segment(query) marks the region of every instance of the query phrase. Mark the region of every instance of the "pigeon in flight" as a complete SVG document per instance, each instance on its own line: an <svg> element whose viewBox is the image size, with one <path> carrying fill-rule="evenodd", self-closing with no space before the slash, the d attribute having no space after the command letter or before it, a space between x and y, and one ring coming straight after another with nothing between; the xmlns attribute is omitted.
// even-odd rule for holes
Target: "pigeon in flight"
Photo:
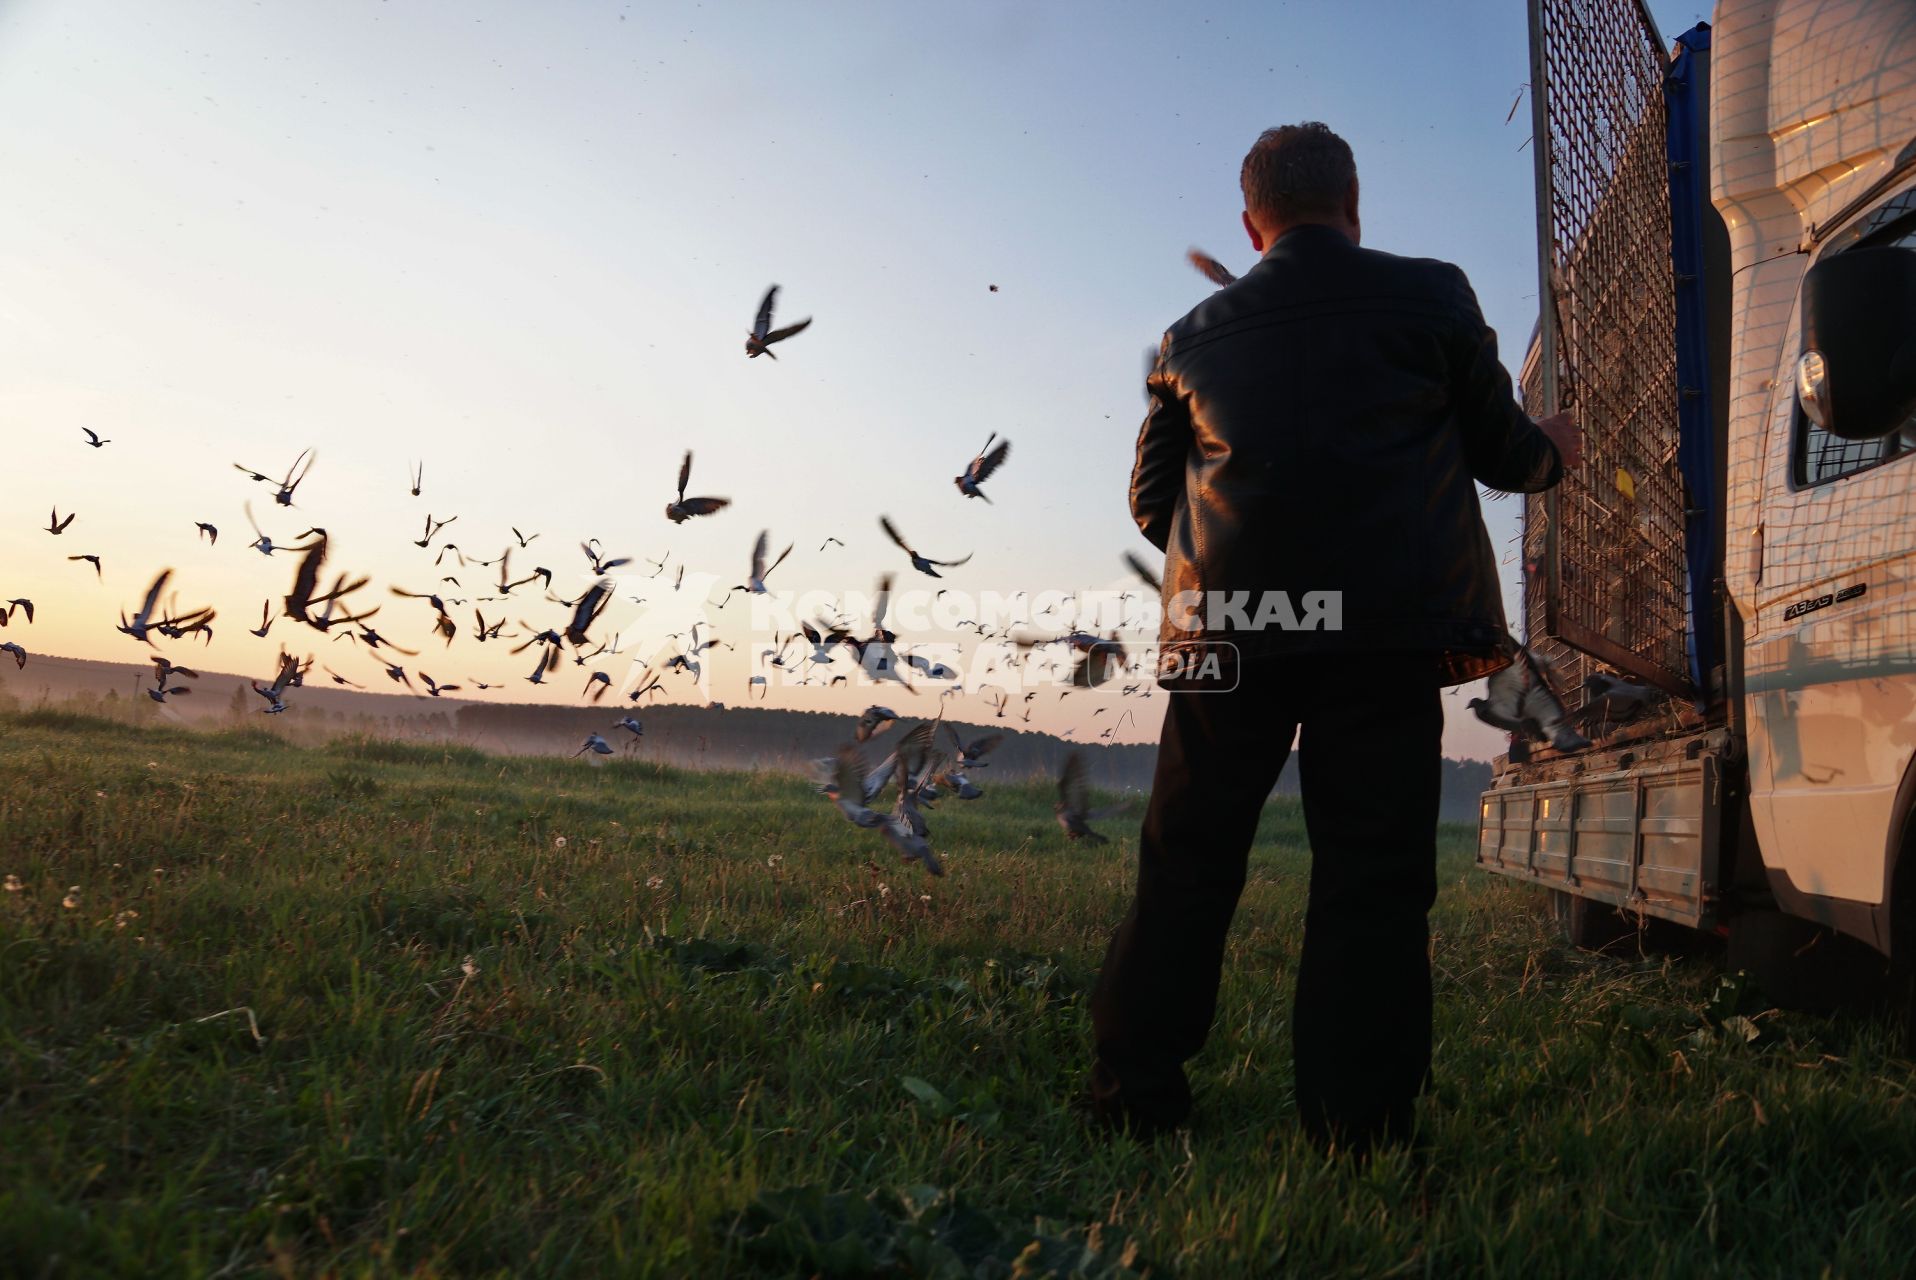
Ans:
<svg viewBox="0 0 1916 1280"><path fill-rule="evenodd" d="M52 508L50 516L50 521L47 531L56 536L62 534L73 521L77 513L70 512L64 521L58 517L57 508Z"/></svg>
<svg viewBox="0 0 1916 1280"><path fill-rule="evenodd" d="M422 548L428 547L431 540L442 529L460 517L456 516L437 522L431 514L427 513L425 517L425 532L422 539L415 541L413 545Z"/></svg>
<svg viewBox="0 0 1916 1280"><path fill-rule="evenodd" d="M318 576L326 558L329 547L329 538L322 533L317 539L305 546L291 588L283 601L285 616L323 631L338 622L356 622L370 613L349 618L331 619L330 612L323 623L308 611L316 606L327 605L368 584L370 578L363 576L347 584L345 574L337 575L332 587L320 593L318 585Z"/></svg>
<svg viewBox="0 0 1916 1280"><path fill-rule="evenodd" d="M201 536L206 537L210 545L216 545L219 532L217 527L207 522L196 522L195 525Z"/></svg>
<svg viewBox="0 0 1916 1280"><path fill-rule="evenodd" d="M632 736L632 741L637 741L643 737L643 727L640 721L628 715L615 722L613 727L627 730Z"/></svg>
<svg viewBox="0 0 1916 1280"><path fill-rule="evenodd" d="M12 655L16 663L17 668L23 669L26 664L28 653L18 642L7 642L0 645L0 653L6 653Z"/></svg>
<svg viewBox="0 0 1916 1280"><path fill-rule="evenodd" d="M602 578L590 586L576 602L570 602L575 611L565 633L565 638L576 648L582 648L586 643L588 629L598 618L609 604L613 588L611 580Z"/></svg>
<svg viewBox="0 0 1916 1280"><path fill-rule="evenodd" d="M1237 277L1217 260L1198 249L1192 248L1187 255L1187 259L1200 273L1220 287L1227 286L1235 282Z"/></svg>
<svg viewBox="0 0 1916 1280"><path fill-rule="evenodd" d="M91 563L96 570L96 578L103 578L103 574L100 557L96 555L84 554L66 557L70 561L83 561Z"/></svg>
<svg viewBox="0 0 1916 1280"><path fill-rule="evenodd" d="M409 466L410 494L415 497L420 496L423 479L423 460L415 466Z"/></svg>
<svg viewBox="0 0 1916 1280"><path fill-rule="evenodd" d="M606 558L599 545L599 540L595 538L581 543L581 549L588 559L595 574L603 574L633 562L631 557Z"/></svg>
<svg viewBox="0 0 1916 1280"><path fill-rule="evenodd" d="M256 533L256 540L248 546L259 551L264 555L269 556L280 550L305 551L309 543L290 547L283 544L275 544L270 537L261 531L251 511L250 501L243 504L243 509L250 525ZM308 533L322 533L318 530L309 530Z"/></svg>
<svg viewBox="0 0 1916 1280"><path fill-rule="evenodd" d="M298 456L284 478L276 482L269 477L239 463L234 464L235 468L246 474L256 482L272 483L277 485L274 499L279 505L291 507L294 492L310 470L314 457L312 449L308 448Z"/></svg>
<svg viewBox="0 0 1916 1280"><path fill-rule="evenodd" d="M1090 820L1114 816L1126 807L1122 804L1096 810L1089 809L1090 788L1085 761L1081 752L1075 750L1066 758L1058 783L1059 798L1054 807L1057 820L1066 837L1073 840L1087 839L1096 844L1108 843L1107 838L1093 830L1088 824Z"/></svg>
<svg viewBox="0 0 1916 1280"><path fill-rule="evenodd" d="M775 301L780 286L773 283L762 299L753 328L746 341L745 351L749 358L755 358L761 354L776 359L776 354L769 349L772 345L793 336L807 328L811 322L811 317L777 330L770 329Z"/></svg>
<svg viewBox="0 0 1916 1280"><path fill-rule="evenodd" d="M735 588L753 594L767 594L765 579L791 552L794 544L789 544L768 567L767 562L769 530L762 530L755 543L751 564L751 569L746 584Z"/></svg>
<svg viewBox="0 0 1916 1280"><path fill-rule="evenodd" d="M299 683L300 671L300 661L290 654L282 653L277 677L271 686L263 686L257 682L251 682L251 689L268 702L264 714L280 714L288 709L282 697L289 685Z"/></svg>
<svg viewBox="0 0 1916 1280"><path fill-rule="evenodd" d="M1572 727L1564 707L1550 685L1540 661L1528 647L1519 647L1515 662L1490 676L1486 684L1486 697L1469 699L1467 705L1482 721L1514 734L1518 739L1545 742L1560 752L1574 752L1591 744Z"/></svg>
<svg viewBox="0 0 1916 1280"><path fill-rule="evenodd" d="M28 623L32 623L34 619L34 604L32 600L27 598L15 598L5 602L4 606L0 606L0 627L6 626L15 612L24 612Z"/></svg>
<svg viewBox="0 0 1916 1280"><path fill-rule="evenodd" d="M108 439L101 439L93 429L83 427L81 429L86 437L86 443L97 449L112 441Z"/></svg>
<svg viewBox="0 0 1916 1280"><path fill-rule="evenodd" d="M910 557L914 568L925 574L936 578L942 576L936 571L938 567L957 567L967 563L972 557L971 553L957 561L943 561L931 559L918 553L909 546L887 516L881 515L880 522L882 528L889 538Z"/></svg>
<svg viewBox="0 0 1916 1280"><path fill-rule="evenodd" d="M1634 720L1664 697L1661 691L1650 686L1627 680L1607 672L1595 672L1584 682L1585 704L1577 714L1576 721L1579 725L1601 722L1623 724Z"/></svg>
<svg viewBox="0 0 1916 1280"><path fill-rule="evenodd" d="M866 806L865 777L867 772L862 754L855 745L842 746L832 764L832 770L822 789L849 821L862 828L875 828L885 823L887 818Z"/></svg>
<svg viewBox="0 0 1916 1280"><path fill-rule="evenodd" d="M164 703L167 696L175 694L191 694L191 688L183 685L169 687L169 682L175 675L197 680L198 675L196 671L173 664L163 656L157 654L153 659L155 666L155 688L146 691L148 697L157 703Z"/></svg>
<svg viewBox="0 0 1916 1280"><path fill-rule="evenodd" d="M960 737L955 726L947 725L947 730L955 750L956 768L960 770L987 767L983 758L1002 742L1005 735L1001 732L988 734L967 744Z"/></svg>
<svg viewBox="0 0 1916 1280"><path fill-rule="evenodd" d="M437 698L444 693L459 691L463 686L455 684L440 684L422 670L419 674L422 681L426 686L429 696Z"/></svg>
<svg viewBox="0 0 1916 1280"><path fill-rule="evenodd" d="M924 820L915 807L913 789L910 783L907 763L902 758L897 765L898 798L893 812L880 828L881 833L898 852L903 860L920 862L932 876L944 876L943 864L930 845Z"/></svg>
<svg viewBox="0 0 1916 1280"><path fill-rule="evenodd" d="M587 734L584 744L571 758L575 758L589 751L599 755L609 755L614 754L614 748L602 737L595 733Z"/></svg>
<svg viewBox="0 0 1916 1280"><path fill-rule="evenodd" d="M979 486L1005 462L1009 449L1009 440L998 441L994 449L993 444L997 439L995 432L988 438L986 444L970 462L963 473L954 478L954 482L959 491L968 498L981 498L990 501Z"/></svg>
<svg viewBox="0 0 1916 1280"><path fill-rule="evenodd" d="M1071 684L1079 688L1096 688L1124 670L1129 657L1114 628L1108 638L1090 637L1089 643L1081 643L1074 634L1074 648L1080 649L1080 656L1072 673Z"/></svg>
<svg viewBox="0 0 1916 1280"><path fill-rule="evenodd" d="M854 735L857 741L862 743L882 732L898 719L897 713L889 708L873 704L862 714L854 731Z"/></svg>
<svg viewBox="0 0 1916 1280"><path fill-rule="evenodd" d="M677 501L668 504L665 514L675 523L683 523L687 518L712 514L731 504L730 499L718 497L685 497L690 478L693 455L691 450L687 450L683 458L678 478Z"/></svg>
<svg viewBox="0 0 1916 1280"><path fill-rule="evenodd" d="M1122 558L1129 569L1154 593L1161 595L1163 589L1160 577L1135 552L1125 551Z"/></svg>

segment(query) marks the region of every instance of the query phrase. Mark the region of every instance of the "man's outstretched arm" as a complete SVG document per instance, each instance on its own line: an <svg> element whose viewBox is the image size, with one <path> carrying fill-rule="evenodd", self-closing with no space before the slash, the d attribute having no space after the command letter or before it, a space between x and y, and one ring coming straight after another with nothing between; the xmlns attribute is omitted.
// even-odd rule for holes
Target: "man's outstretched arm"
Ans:
<svg viewBox="0 0 1916 1280"><path fill-rule="evenodd" d="M1194 437L1188 409L1174 378L1168 373L1161 353L1146 381L1150 404L1140 430L1130 492L1130 507L1136 523L1148 541L1162 551L1166 546L1177 501L1183 496L1189 451Z"/></svg>
<svg viewBox="0 0 1916 1280"><path fill-rule="evenodd" d="M1574 467L1580 459L1581 435L1567 413L1533 422L1517 403L1509 375L1499 359L1495 332L1486 324L1474 294L1461 271L1457 272L1462 315L1452 348L1452 381L1467 463L1475 480L1503 492L1540 492L1559 483L1564 467Z"/></svg>

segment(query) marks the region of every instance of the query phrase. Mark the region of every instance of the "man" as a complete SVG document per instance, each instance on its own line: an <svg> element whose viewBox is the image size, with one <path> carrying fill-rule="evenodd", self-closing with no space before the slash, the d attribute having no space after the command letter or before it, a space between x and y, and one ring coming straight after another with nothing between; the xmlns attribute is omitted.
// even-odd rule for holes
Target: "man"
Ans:
<svg viewBox="0 0 1916 1280"><path fill-rule="evenodd" d="M1430 1067L1431 1009L1427 914L1434 899L1443 717L1439 689L1488 674L1508 663L1500 585L1474 482L1507 491L1543 491L1579 460L1579 434L1563 414L1534 424L1520 409L1467 279L1455 265L1361 249L1357 178L1350 148L1321 122L1266 130L1243 162L1244 225L1262 261L1172 326L1147 381L1151 404L1138 438L1130 504L1142 533L1166 554L1161 641L1170 696L1140 849L1137 896L1111 941L1091 1006L1097 1047L1090 1096L1101 1118L1140 1132L1179 1125L1191 1109L1184 1064L1200 1050L1214 1017L1223 951L1260 812L1300 728L1300 777L1312 868L1293 1019L1296 1100L1304 1130L1320 1147L1358 1150L1407 1138Z"/></svg>

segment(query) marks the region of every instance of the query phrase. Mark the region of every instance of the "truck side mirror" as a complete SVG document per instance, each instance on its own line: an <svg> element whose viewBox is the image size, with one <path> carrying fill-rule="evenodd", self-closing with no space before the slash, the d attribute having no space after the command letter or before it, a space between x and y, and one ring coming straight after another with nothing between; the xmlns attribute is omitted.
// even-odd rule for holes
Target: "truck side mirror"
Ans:
<svg viewBox="0 0 1916 1280"><path fill-rule="evenodd" d="M1804 348L1797 366L1797 394L1804 413L1815 425L1845 440L1871 440L1895 432L1916 415L1916 250L1892 246L1854 249L1825 257L1805 274L1802 296Z"/></svg>

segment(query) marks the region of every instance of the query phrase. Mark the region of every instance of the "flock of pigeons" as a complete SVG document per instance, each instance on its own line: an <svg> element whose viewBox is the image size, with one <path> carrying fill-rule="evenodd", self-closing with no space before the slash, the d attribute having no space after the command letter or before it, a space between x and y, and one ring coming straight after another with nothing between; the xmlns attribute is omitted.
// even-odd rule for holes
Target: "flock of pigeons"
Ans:
<svg viewBox="0 0 1916 1280"><path fill-rule="evenodd" d="M863 713L853 730L855 741L816 763L822 775L819 789L855 827L877 830L904 860L920 863L932 876L944 875L943 864L931 846L925 812L948 795L969 802L985 795L967 775L989 765L985 758L1003 739L1003 733L991 733L966 743L953 725L942 724L950 744L948 750L938 745L939 720L923 721L896 736L896 746L874 765L867 757L864 746L898 720L896 712L874 704ZM1118 814L1124 805L1091 810L1087 766L1081 751L1067 755L1058 780L1055 818L1068 839L1105 843L1107 839L1089 826L1090 820ZM896 789L895 800L888 814L872 807L890 786Z"/></svg>
<svg viewBox="0 0 1916 1280"><path fill-rule="evenodd" d="M941 875L923 814L944 797L974 800L984 793L968 778L1003 736L995 733L966 744L948 724L949 750L937 740L943 714L896 736L896 746L874 765L865 760L865 745L898 717L876 705L860 719L854 741L822 764L822 791L855 826L877 830L904 856ZM478 642L515 643L512 654L535 650L528 682L542 685L569 653L576 667L619 652L618 637L594 640L592 631L614 596L610 573L634 560L607 554L596 538L580 544L595 581L573 600L552 594L553 569L539 565L515 579L510 561L541 535L512 528L512 541L493 559L474 558L445 540L432 563L497 571L486 595L474 597L470 635ZM291 543L277 542L260 528L249 502L241 504L256 538L247 546L268 559L283 552L298 558L277 612L269 599L252 634L264 638L282 619L364 650L393 682L425 698L498 687L481 681L446 682L397 661L418 656L371 625L382 606L355 600L371 577L329 569L330 536L324 527L310 526ZM1566 751L1589 745L1576 726L1598 713L1625 719L1646 709L1659 694L1613 677L1592 677L1589 701L1575 724L1565 712L1536 656L1527 650L1469 706L1485 722ZM951 681L958 673L917 653L898 654L898 635L885 626L893 576L880 578L868 634L860 635L847 618L815 618L759 654L760 661L781 669L831 667L836 652L848 653L867 676L917 692L910 675ZM1072 688L1095 688L1135 668L1117 630L1034 636L965 621L980 637L1010 640L1013 666L1035 651L1063 647L1069 663L1050 662ZM213 637L214 608L181 604L168 567L157 572L131 616L122 610L118 630L138 642ZM1056 817L1068 837L1103 841L1088 822L1106 814L1090 809L1085 759L1073 751L1059 775ZM695 622L663 664L651 664L627 696L631 702L662 693L667 675L701 675L701 655L727 643L701 634ZM533 581L541 581L547 602L565 609L562 621L507 633L503 607L489 620L479 605L500 604ZM433 611L431 633L449 647L463 629L451 611L470 602L449 592L466 587L449 573L427 592L391 587L394 596L426 602ZM250 682L267 715L285 712L288 693L306 683L317 660L294 655L283 646L271 682ZM747 357L777 357L774 347L807 330L811 318L773 328L779 286L765 292L744 346ZM729 497L689 494L694 454L686 450L665 516L675 524L719 513L731 505ZM982 488L1007 461L1011 445L994 432L953 481L963 497L990 500ZM309 447L279 476L234 463L250 481L270 486L273 504L290 510L317 457ZM887 514L879 516L879 526L916 572L935 578L972 557L935 558L916 549ZM158 704L190 692L198 673L156 653L148 697ZM794 548L770 556L769 530L757 536L746 581L726 594L765 594L767 580ZM1217 261L1193 249L1189 261L1220 288L1236 278ZM0 628L35 615L34 601L22 596L0 603ZM459 517L427 514L417 547L428 550ZM579 696L598 703L612 687L610 675L594 669ZM986 683L974 691L1003 719L1011 699L1004 689ZM1161 591L1158 576L1134 553L1123 560L1151 593ZM65 536L76 518L53 508L46 530L51 536ZM610 755L615 748L595 732L575 754ZM643 725L629 714L611 726L639 742ZM8 640L0 648L22 669L30 656L20 643ZM217 546L219 527L195 520L196 536ZM1151 697L1151 680L1135 677L1123 694ZM422 462L407 469L410 494L422 494ZM331 683L357 689L366 687L320 663ZM871 807L889 787L896 798L888 814ZM89 564L103 581L100 557L83 553L67 559ZM97 450L113 442L84 427L85 443ZM1130 713L1126 712L1099 735L1111 740ZM664 574L669 554L650 563L654 579ZM767 677L754 674L750 684L763 695ZM1026 722L1037 692L1024 693ZM850 677L839 672L825 682L843 684ZM683 587L682 564L671 586Z"/></svg>
<svg viewBox="0 0 1916 1280"><path fill-rule="evenodd" d="M416 547L435 552L433 566L452 570L427 590L391 586L392 595L430 607L430 633L448 649L457 637L508 645L513 654L532 652L528 683L544 684L569 657L577 667L620 653L617 636L599 637L598 625L615 592L611 572L634 563L633 557L610 555L596 538L580 544L594 581L573 599L553 594L554 570L541 564L515 575L512 562L541 535L512 528L512 541L492 559L473 557L444 536L460 517L427 514ZM874 705L860 720L854 741L827 764L823 790L857 826L879 830L906 857L941 875L924 816L943 797L977 800L984 792L968 777L1004 736L992 733L966 744L940 714L895 737L896 745L875 767L864 761L865 744L897 720L895 712ZM448 682L405 660L419 658L423 646L407 647L375 625L383 605L365 596L372 577L331 565L331 534L315 524L288 541L264 531L249 501L241 504L254 537L247 549L295 560L285 594L265 602L254 635L263 638L290 623L367 654L390 681L423 698L498 687L472 678ZM759 655L761 663L786 670L825 668L824 684L848 683L834 658L848 655L864 673L916 693L914 678L956 682L957 671L920 653L897 651L898 634L886 626L893 574L879 581L868 629L845 617L815 617ZM184 604L171 567L156 572L136 605L121 611L117 631L151 648L160 640L212 640L219 614L210 605ZM1030 653L1062 645L1073 660L1051 664L1077 688L1097 687L1128 667L1129 655L1113 634L1015 635L968 621L979 635L1009 639L1013 666ZM271 679L248 682L266 714L281 714L316 671L336 685L362 690L366 685L283 643ZM633 703L663 694L671 676L700 677L702 658L717 647L733 647L695 625L674 638L678 651L650 665L626 696ZM1060 774L1057 819L1068 837L1095 840L1085 759L1074 751ZM267 486L274 506L294 511L317 458L308 447L282 472L233 463L250 482ZM808 329L811 318L774 328L779 286L766 290L744 344L747 357L779 357L774 348ZM665 515L673 524L718 514L732 505L728 497L691 493L693 452L686 450ZM984 487L1008 460L1011 444L994 432L953 481L962 496L990 501ZM200 673L156 651L142 692L156 704L190 694ZM971 555L934 557L915 548L888 514L879 516L879 527L915 571L934 578L971 560ZM508 626L505 602L533 582L564 612L547 624ZM772 554L769 530L757 535L745 580L726 594L760 594L794 547ZM0 605L0 627L35 618L34 600L22 596ZM614 684L608 671L589 670L579 698L602 701ZM610 727L630 746L643 740L643 722L627 713ZM607 756L617 751L605 735L593 732L574 755ZM1002 719L1012 699L988 683L975 690ZM68 536L77 516L53 509L45 529L50 536ZM195 537L217 547L222 529L212 521L194 520ZM424 463L412 463L406 477L412 497L424 490ZM0 647L22 669L30 656L21 642L9 640ZM893 785L897 799L887 815L869 808ZM113 442L84 427L85 443L96 450ZM103 582L101 557L88 553L68 558L90 564ZM475 569L488 571L481 593L468 593ZM670 552L649 564L653 579L665 574ZM1148 681L1125 685L1125 693L1151 696ZM681 563L670 588L683 588L686 569ZM751 684L763 694L767 677L755 674ZM1124 724L1120 717L1101 736L1111 738ZM470 624L455 614L470 605ZM819 549L844 542L828 536ZM955 682L943 696L964 692ZM1025 694L1027 720L1034 692Z"/></svg>

